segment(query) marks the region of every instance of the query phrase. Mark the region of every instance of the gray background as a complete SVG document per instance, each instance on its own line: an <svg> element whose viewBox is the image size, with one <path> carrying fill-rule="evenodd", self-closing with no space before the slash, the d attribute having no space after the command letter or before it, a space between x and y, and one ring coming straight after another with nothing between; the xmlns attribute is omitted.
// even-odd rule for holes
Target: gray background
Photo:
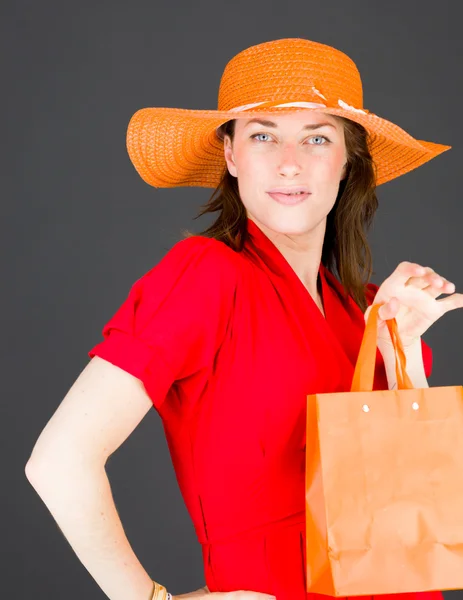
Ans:
<svg viewBox="0 0 463 600"><path fill-rule="evenodd" d="M460 181L463 158L461 115L462 4L458 2L378 2L354 0L347 2L270 1L224 2L209 0L195 3L118 1L3 1L0 10L2 78L2 245L2 421L3 496L2 598L102 598L104 594L82 566L23 472L36 438L88 360L87 352L101 337L101 329L126 296L132 283L156 263L179 238L182 228L204 229L212 218L192 219L213 190L198 188L156 189L143 182L131 165L125 147L126 128L132 113L144 106L216 109L219 80L226 64L238 51L257 43L283 37L303 37L336 46L355 59L363 78L365 107L403 127L417 138L453 145L453 149L420 168L378 188L380 207L371 236L375 273L373 281L379 285L403 259L429 266L456 283L457 292L463 291L461 220L463 216ZM180 495L158 415L153 409L107 465L115 500L130 542L147 571L176 595L204 585L200 547ZM463 384L460 338L463 327L463 312L449 312L424 335L435 354L430 386Z"/></svg>

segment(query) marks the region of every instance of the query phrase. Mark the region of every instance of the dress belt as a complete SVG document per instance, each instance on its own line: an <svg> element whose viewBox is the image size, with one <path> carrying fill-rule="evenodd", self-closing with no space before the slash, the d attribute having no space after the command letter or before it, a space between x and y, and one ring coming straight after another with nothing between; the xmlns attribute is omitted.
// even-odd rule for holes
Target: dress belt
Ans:
<svg viewBox="0 0 463 600"><path fill-rule="evenodd" d="M276 530L281 527L283 528L289 526L297 524L305 524L305 510L291 515L244 530L226 536L216 537L208 531L208 539L200 542L203 546L208 546L214 544L219 544L242 540L259 534L269 530Z"/></svg>

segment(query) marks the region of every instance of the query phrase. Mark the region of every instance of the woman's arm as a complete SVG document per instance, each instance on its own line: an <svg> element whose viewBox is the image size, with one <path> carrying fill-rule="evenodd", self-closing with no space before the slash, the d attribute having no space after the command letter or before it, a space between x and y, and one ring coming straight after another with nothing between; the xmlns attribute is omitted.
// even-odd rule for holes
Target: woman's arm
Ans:
<svg viewBox="0 0 463 600"><path fill-rule="evenodd" d="M105 468L106 460L130 434L153 405L139 380L99 357L95 357L88 364L67 394L37 440L26 468L26 474L30 482L50 511L59 527L82 563L110 600L149 600L153 589L151 577L144 569L134 553L126 536L114 502Z"/></svg>
<svg viewBox="0 0 463 600"><path fill-rule="evenodd" d="M423 352L420 337L417 342L405 349L406 363L406 369L407 373L410 378L414 388L430 388L426 377L423 359ZM388 389L397 389L397 383L395 361L395 351L392 345L383 345L379 342L378 346L383 357L388 383Z"/></svg>

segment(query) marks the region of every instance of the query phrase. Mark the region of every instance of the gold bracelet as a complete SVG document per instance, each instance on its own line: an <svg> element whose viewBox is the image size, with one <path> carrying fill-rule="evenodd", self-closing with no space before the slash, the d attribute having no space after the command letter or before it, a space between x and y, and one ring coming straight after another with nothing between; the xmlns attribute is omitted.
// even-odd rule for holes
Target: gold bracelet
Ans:
<svg viewBox="0 0 463 600"><path fill-rule="evenodd" d="M165 587L153 580L153 584L154 584L152 596L151 595L151 600L166 600L167 596L167 590Z"/></svg>

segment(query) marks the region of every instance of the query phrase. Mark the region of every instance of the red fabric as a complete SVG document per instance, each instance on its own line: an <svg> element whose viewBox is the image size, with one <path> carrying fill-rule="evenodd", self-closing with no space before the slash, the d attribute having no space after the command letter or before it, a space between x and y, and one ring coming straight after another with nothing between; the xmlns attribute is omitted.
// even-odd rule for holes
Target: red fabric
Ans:
<svg viewBox="0 0 463 600"><path fill-rule="evenodd" d="M304 578L305 542L305 438L307 394L349 390L365 325L363 313L351 298L342 299L342 285L322 264L319 270L326 320L286 259L253 221L248 220L248 237L242 252L237 253L219 241L198 236L179 241L155 267L134 283L129 295L103 329L103 340L88 352L90 357L98 355L141 379L161 418L181 492L202 546L206 583L211 591L252 590L276 595L277 600L303 600L316 594L306 594ZM378 350L375 389L388 389L383 360ZM394 596L398 599L442 600L440 592ZM431 373L432 351L423 341L423 354L427 376ZM369 284L370 304L378 286Z"/></svg>

